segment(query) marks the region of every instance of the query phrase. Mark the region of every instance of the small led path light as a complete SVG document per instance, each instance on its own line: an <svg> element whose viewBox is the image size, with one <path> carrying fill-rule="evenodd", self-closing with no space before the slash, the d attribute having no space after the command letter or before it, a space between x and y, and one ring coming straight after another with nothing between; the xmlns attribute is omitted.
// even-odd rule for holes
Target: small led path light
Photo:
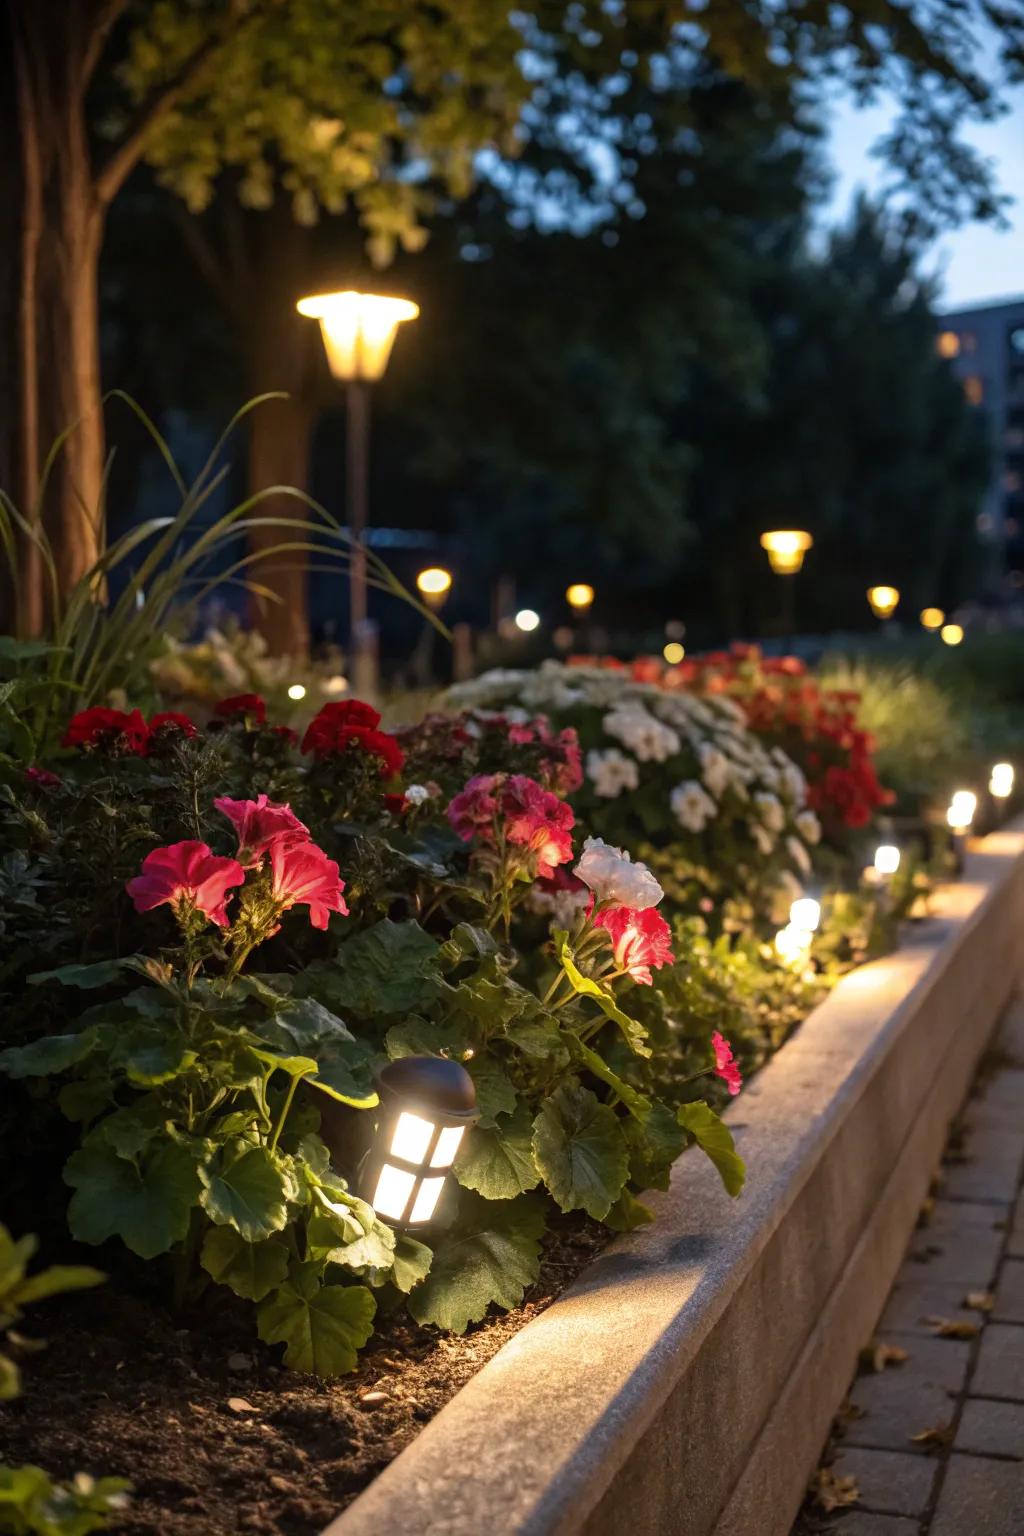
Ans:
<svg viewBox="0 0 1024 1536"><path fill-rule="evenodd" d="M465 1131L478 1117L474 1083L468 1072L457 1062L442 1057L410 1056L388 1063L378 1075L377 1085L380 1101L374 1138L361 1172L360 1192L380 1217L403 1230L426 1226L432 1220Z"/></svg>
<svg viewBox="0 0 1024 1536"><path fill-rule="evenodd" d="M895 845L882 844L876 848L873 867L878 876L886 878L893 876L898 870L901 862L901 850Z"/></svg>
<svg viewBox="0 0 1024 1536"><path fill-rule="evenodd" d="M1013 793L1015 774L1014 766L1007 762L1001 762L993 765L990 776L989 791L996 799L1006 799Z"/></svg>

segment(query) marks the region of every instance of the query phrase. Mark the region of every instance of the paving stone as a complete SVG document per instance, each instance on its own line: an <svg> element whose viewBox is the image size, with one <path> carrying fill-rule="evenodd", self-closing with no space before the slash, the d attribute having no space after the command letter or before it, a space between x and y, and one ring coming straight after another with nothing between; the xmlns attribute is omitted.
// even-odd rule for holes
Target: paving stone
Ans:
<svg viewBox="0 0 1024 1536"><path fill-rule="evenodd" d="M918 1278L918 1265L910 1264L902 1269L876 1331L879 1338L887 1338L890 1332L910 1333L932 1338L935 1331L923 1319L935 1316L978 1323L982 1321L982 1314L965 1307L963 1303L970 1287L956 1283L941 1284Z"/></svg>
<svg viewBox="0 0 1024 1536"><path fill-rule="evenodd" d="M971 1346L962 1341L886 1335L886 1342L899 1343L908 1350L909 1358L903 1364L890 1366L880 1373L862 1376L852 1386L849 1399L862 1411L862 1417L849 1421L844 1438L846 1444L904 1451L919 1455L932 1453L928 1447L913 1444L912 1437L924 1430L947 1426L954 1417L956 1395L964 1388Z"/></svg>
<svg viewBox="0 0 1024 1536"><path fill-rule="evenodd" d="M999 1205L941 1199L935 1202L930 1221L913 1234L903 1272L903 1276L933 1282L961 1284L968 1288L988 1288L995 1275L1005 1236L1005 1223L1009 1216L1009 1201Z"/></svg>
<svg viewBox="0 0 1024 1536"><path fill-rule="evenodd" d="M1024 1327L993 1323L988 1325L983 1333L978 1361L971 1385L971 1395L1011 1399L1024 1402Z"/></svg>
<svg viewBox="0 0 1024 1536"><path fill-rule="evenodd" d="M973 1131L966 1139L964 1154L967 1160L946 1165L941 1191L945 1199L979 1201L1011 1201L1017 1193L1024 1156L1024 1132L995 1126Z"/></svg>
<svg viewBox="0 0 1024 1536"><path fill-rule="evenodd" d="M935 1460L907 1453L856 1448L842 1450L835 1460L835 1469L838 1476L853 1476L858 1486L860 1501L865 1508L874 1512L920 1517L923 1513L930 1498L936 1467Z"/></svg>
<svg viewBox="0 0 1024 1536"><path fill-rule="evenodd" d="M968 1102L963 1111L962 1121L968 1135L977 1134L986 1129L1020 1131L1024 1098L1024 1071L1016 1070L1002 1075L984 1088Z"/></svg>
<svg viewBox="0 0 1024 1536"><path fill-rule="evenodd" d="M899 1516L882 1515L862 1511L854 1510L844 1515L839 1524L829 1528L842 1536L918 1536L920 1527L917 1521Z"/></svg>
<svg viewBox="0 0 1024 1536"><path fill-rule="evenodd" d="M1024 1258L1024 1192L1018 1199L1007 1248L1008 1254Z"/></svg>
<svg viewBox="0 0 1024 1536"><path fill-rule="evenodd" d="M1010 1007L999 1027L996 1038L997 1047L1018 1066L1024 1067L1024 1003L1019 1001Z"/></svg>
<svg viewBox="0 0 1024 1536"><path fill-rule="evenodd" d="M965 1403L955 1442L955 1450L991 1456L1004 1456L1024 1459L1024 1404L970 1397Z"/></svg>
<svg viewBox="0 0 1024 1536"><path fill-rule="evenodd" d="M1021 1536L1024 1499L1024 1464L955 1454L949 1460L929 1536Z"/></svg>
<svg viewBox="0 0 1024 1536"><path fill-rule="evenodd" d="M1001 1269L996 1290L996 1300L992 1315L995 1320L1024 1324L1024 1260L1007 1259Z"/></svg>

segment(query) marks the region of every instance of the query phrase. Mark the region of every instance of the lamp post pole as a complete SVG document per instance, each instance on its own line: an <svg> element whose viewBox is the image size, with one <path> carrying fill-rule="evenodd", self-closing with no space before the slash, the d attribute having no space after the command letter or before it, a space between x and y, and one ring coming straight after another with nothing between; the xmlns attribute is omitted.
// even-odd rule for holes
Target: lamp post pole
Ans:
<svg viewBox="0 0 1024 1536"><path fill-rule="evenodd" d="M350 653L352 660L352 681L355 692L360 696L375 689L377 671L374 640L369 628L367 592L367 560L363 542L368 524L368 504L370 425L370 387L363 379L351 378L346 382L346 494L349 531L354 542L350 554Z"/></svg>

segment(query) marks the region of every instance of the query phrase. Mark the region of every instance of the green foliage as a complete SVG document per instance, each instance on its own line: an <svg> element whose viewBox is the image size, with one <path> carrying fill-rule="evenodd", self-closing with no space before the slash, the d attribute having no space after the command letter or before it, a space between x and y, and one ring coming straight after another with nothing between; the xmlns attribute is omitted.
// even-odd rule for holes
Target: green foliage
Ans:
<svg viewBox="0 0 1024 1536"><path fill-rule="evenodd" d="M376 1306L372 1293L365 1287L323 1284L319 1266L314 1263L296 1266L291 1279L260 1304L258 1316L260 1336L266 1343L285 1343L285 1363L294 1369L327 1377L347 1373L356 1367L359 1348L370 1338Z"/></svg>
<svg viewBox="0 0 1024 1536"><path fill-rule="evenodd" d="M5 1536L84 1536L105 1529L123 1506L130 1484L124 1479L112 1477L96 1479L84 1473L78 1473L70 1483L55 1482L43 1469L33 1466L12 1467L0 1465L0 1532Z"/></svg>
<svg viewBox="0 0 1024 1536"><path fill-rule="evenodd" d="M627 1149L618 1116L589 1090L562 1088L547 1098L534 1124L533 1142L535 1159L554 1198L563 1210L583 1209L598 1221L606 1216L623 1189L629 1170Z"/></svg>
<svg viewBox="0 0 1024 1536"><path fill-rule="evenodd" d="M28 1266L37 1246L35 1237L27 1236L15 1241L0 1222L0 1335L5 1334L20 1320L27 1305L54 1295L91 1287L101 1282L104 1277L99 1271L85 1266L52 1266L29 1276ZM0 1401L16 1396L20 1388L18 1369L14 1361L4 1354L0 1354Z"/></svg>
<svg viewBox="0 0 1024 1536"><path fill-rule="evenodd" d="M745 1179L745 1170L743 1162L736 1152L730 1131L705 1101L696 1101L679 1106L677 1117L680 1126L690 1134L718 1170L727 1193L735 1197L741 1193Z"/></svg>
<svg viewBox="0 0 1024 1536"><path fill-rule="evenodd" d="M540 1255L540 1239L545 1223L543 1204L527 1193L514 1200L491 1202L473 1195L462 1196L458 1221L436 1246L430 1274L410 1295L409 1310L419 1323L432 1323L459 1333L484 1316L492 1302L509 1309L521 1303L525 1289L538 1278Z"/></svg>

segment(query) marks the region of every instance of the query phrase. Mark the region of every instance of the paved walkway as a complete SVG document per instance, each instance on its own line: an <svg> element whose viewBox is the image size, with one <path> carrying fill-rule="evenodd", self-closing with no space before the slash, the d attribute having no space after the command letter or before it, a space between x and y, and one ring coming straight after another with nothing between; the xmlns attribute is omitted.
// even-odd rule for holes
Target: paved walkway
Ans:
<svg viewBox="0 0 1024 1536"><path fill-rule="evenodd" d="M857 1504L818 1520L804 1514L795 1531L835 1530L838 1536L1024 1536L1024 1191L1024 1002L1018 1001L1007 1015L950 1142L930 1214L924 1213L877 1329L876 1344L893 1346L907 1357L858 1374L838 1422L838 1448L827 1481L842 1494L844 1478L856 1481Z"/></svg>

